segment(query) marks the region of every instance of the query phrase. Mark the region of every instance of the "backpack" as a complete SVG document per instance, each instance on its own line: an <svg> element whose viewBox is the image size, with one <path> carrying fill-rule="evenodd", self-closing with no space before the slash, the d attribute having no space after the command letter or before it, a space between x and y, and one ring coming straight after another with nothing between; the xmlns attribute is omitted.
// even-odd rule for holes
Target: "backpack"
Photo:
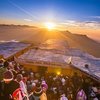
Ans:
<svg viewBox="0 0 100 100"><path fill-rule="evenodd" d="M13 92L12 97L14 100L23 100L23 97L22 92L20 88L17 89Z"/></svg>
<svg viewBox="0 0 100 100"><path fill-rule="evenodd" d="M29 100L40 100L40 97L38 96L34 96L33 93L29 96Z"/></svg>

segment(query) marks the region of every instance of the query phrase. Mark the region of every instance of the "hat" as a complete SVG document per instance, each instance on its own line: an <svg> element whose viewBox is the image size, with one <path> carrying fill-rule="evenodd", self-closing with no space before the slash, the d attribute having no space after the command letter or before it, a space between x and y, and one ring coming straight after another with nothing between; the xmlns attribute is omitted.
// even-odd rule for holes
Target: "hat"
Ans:
<svg viewBox="0 0 100 100"><path fill-rule="evenodd" d="M43 89L44 88L47 89L48 87L48 86L45 81L42 81L41 85Z"/></svg>
<svg viewBox="0 0 100 100"><path fill-rule="evenodd" d="M11 71L6 71L5 73L4 71L3 78L4 81L9 81L13 80L14 75L13 74Z"/></svg>
<svg viewBox="0 0 100 100"><path fill-rule="evenodd" d="M47 83L44 81L42 81L42 85L45 84Z"/></svg>

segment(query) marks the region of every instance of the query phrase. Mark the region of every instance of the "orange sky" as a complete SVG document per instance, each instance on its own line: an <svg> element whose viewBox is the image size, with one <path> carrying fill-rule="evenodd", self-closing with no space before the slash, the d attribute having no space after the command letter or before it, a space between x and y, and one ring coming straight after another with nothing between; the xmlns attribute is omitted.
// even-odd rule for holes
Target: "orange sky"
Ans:
<svg viewBox="0 0 100 100"><path fill-rule="evenodd" d="M56 29L65 30L67 30L73 33L80 34L88 35L90 37L99 41L100 41L100 30L99 26L100 26L98 23L92 22L89 24L84 23L86 22L77 22L69 20L63 23L54 22L56 23ZM8 20L2 19L1 21L0 19L0 24L9 24L24 25L29 25L33 26L44 27L43 23L44 23L46 22L42 22L38 23L40 22L37 23L32 21L28 19L18 20L13 20L15 19Z"/></svg>

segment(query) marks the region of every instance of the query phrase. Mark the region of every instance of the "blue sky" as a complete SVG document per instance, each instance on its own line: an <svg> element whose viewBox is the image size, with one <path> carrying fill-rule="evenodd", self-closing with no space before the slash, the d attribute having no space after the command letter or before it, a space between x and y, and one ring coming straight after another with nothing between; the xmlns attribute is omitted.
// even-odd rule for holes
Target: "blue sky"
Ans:
<svg viewBox="0 0 100 100"><path fill-rule="evenodd" d="M72 20L83 21L87 21L91 20L100 21L100 18L97 16L100 16L100 0L0 0L0 18L11 19L19 19L21 20L26 19L30 19L34 21L39 21L48 20L54 20L60 22L58 21Z"/></svg>
<svg viewBox="0 0 100 100"><path fill-rule="evenodd" d="M35 25L39 25L44 22L51 21L57 23L57 27L60 29L66 29L74 33L88 34L89 35L93 37L97 37L99 40L100 34L100 0L0 0L0 23L3 24L20 24Z"/></svg>

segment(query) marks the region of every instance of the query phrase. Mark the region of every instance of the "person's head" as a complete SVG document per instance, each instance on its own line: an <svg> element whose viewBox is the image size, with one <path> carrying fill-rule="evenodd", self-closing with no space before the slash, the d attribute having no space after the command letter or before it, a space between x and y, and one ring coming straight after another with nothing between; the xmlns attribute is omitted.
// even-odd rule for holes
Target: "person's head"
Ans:
<svg viewBox="0 0 100 100"><path fill-rule="evenodd" d="M45 93L48 88L48 86L45 81L42 81L41 85L42 87L42 89Z"/></svg>
<svg viewBox="0 0 100 100"><path fill-rule="evenodd" d="M7 83L11 82L13 80L14 76L12 72L8 70L9 71L4 72L3 77L4 82Z"/></svg>
<svg viewBox="0 0 100 100"><path fill-rule="evenodd" d="M6 69L9 65L9 62L7 61L4 62L4 66Z"/></svg>
<svg viewBox="0 0 100 100"><path fill-rule="evenodd" d="M89 67L89 66L90 65L86 64L84 65L87 70Z"/></svg>
<svg viewBox="0 0 100 100"><path fill-rule="evenodd" d="M4 63L3 59L0 59L0 63Z"/></svg>
<svg viewBox="0 0 100 100"><path fill-rule="evenodd" d="M23 75L22 74L18 74L16 78L19 83L21 80L23 80Z"/></svg>
<svg viewBox="0 0 100 100"><path fill-rule="evenodd" d="M60 97L65 97L66 96L64 92L65 91L60 91Z"/></svg>
<svg viewBox="0 0 100 100"><path fill-rule="evenodd" d="M38 95L42 94L42 90L41 85L38 81L38 83L36 83L36 86L34 92L37 96Z"/></svg>

